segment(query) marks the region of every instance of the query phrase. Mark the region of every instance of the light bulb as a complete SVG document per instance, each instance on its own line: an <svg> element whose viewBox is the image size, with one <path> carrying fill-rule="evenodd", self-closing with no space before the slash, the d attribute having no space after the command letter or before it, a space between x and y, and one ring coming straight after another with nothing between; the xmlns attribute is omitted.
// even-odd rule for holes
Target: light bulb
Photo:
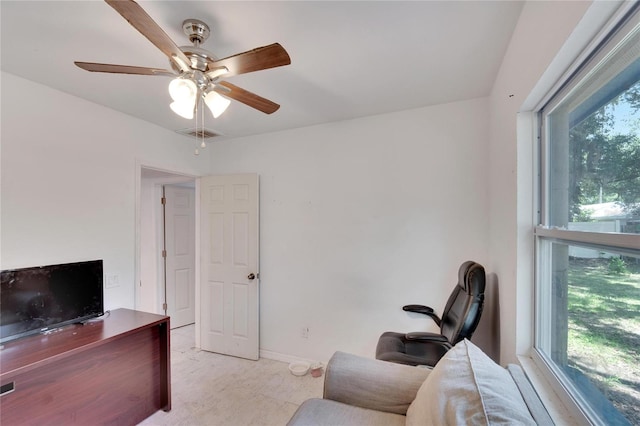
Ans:
<svg viewBox="0 0 640 426"><path fill-rule="evenodd" d="M216 92L212 90L210 90L203 99L210 110L214 118L218 118L227 108L231 102Z"/></svg>
<svg viewBox="0 0 640 426"><path fill-rule="evenodd" d="M170 104L171 109L177 114L187 119L193 119L195 103L191 101L187 100L182 102L175 101Z"/></svg>
<svg viewBox="0 0 640 426"><path fill-rule="evenodd" d="M171 81L169 85L169 91L170 95L174 101L181 102L187 100L195 99L197 92L197 87L195 83L191 80L179 77Z"/></svg>

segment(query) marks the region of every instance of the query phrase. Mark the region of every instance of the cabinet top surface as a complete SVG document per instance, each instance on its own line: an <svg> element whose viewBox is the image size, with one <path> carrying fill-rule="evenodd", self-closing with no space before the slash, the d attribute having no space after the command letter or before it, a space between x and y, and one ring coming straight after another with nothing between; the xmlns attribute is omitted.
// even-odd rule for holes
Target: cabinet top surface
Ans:
<svg viewBox="0 0 640 426"><path fill-rule="evenodd" d="M35 335L4 343L0 351L0 372L2 376L63 355L70 352L77 352L94 347L116 338L128 335L140 329L149 327L169 321L169 317L165 316L127 309L116 309L103 317L81 324L75 324L55 329L45 334Z"/></svg>

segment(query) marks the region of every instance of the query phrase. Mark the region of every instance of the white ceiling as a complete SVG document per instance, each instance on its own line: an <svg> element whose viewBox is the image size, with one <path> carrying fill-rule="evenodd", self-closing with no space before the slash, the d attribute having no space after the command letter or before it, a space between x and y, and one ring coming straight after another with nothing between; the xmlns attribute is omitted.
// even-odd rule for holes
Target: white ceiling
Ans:
<svg viewBox="0 0 640 426"><path fill-rule="evenodd" d="M138 1L147 12L179 46L189 44L180 26L185 18L197 18L210 24L212 35L203 46L220 58L277 42L287 50L292 60L292 65L231 77L228 81L280 104L281 109L270 116L234 101L225 114L215 120L209 115L204 118L206 127L229 138L269 132L486 96L490 91L523 4L519 1L226 1ZM0 5L1 25L1 66L2 70L94 102L172 130L194 127L195 122L175 115L169 108L168 77L122 75L88 72L75 67L74 60L171 69L166 57L107 4L101 1L2 1Z"/></svg>

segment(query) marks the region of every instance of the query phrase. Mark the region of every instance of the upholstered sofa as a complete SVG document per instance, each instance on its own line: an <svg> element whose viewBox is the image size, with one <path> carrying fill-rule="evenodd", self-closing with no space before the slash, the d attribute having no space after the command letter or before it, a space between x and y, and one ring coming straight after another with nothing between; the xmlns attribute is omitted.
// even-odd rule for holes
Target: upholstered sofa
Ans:
<svg viewBox="0 0 640 426"><path fill-rule="evenodd" d="M340 352L336 352L327 365L323 398L308 399L300 406L287 424L291 426L312 425L464 425L553 425L552 420L520 367L512 364L504 368L495 363L476 346L467 340L463 340L447 353L433 369L409 366L371 359Z"/></svg>

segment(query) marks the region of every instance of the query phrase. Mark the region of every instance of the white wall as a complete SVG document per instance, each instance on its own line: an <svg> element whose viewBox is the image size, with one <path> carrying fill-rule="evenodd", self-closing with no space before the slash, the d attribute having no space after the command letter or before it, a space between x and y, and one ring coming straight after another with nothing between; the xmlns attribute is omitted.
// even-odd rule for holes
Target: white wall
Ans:
<svg viewBox="0 0 640 426"><path fill-rule="evenodd" d="M221 142L213 142L211 152L213 174L257 172L261 180L260 226L261 230L261 349L263 355L285 354L304 358L327 360L336 349L373 357L378 337L384 331L436 330L435 325L423 316L410 316L401 310L402 305L413 303L429 304L440 312L457 279L457 268L464 260L473 259L482 262L488 261L488 125L487 98L468 101ZM310 327L309 339L301 338L302 327Z"/></svg>
<svg viewBox="0 0 640 426"><path fill-rule="evenodd" d="M104 259L105 275L119 275L119 286L105 290L105 309L121 307L134 308L136 190L140 163L194 175L207 174L210 160L204 156L195 157L188 140L177 134L103 107L2 72L1 145L1 204L1 240L0 267L4 269L94 259Z"/></svg>
<svg viewBox="0 0 640 426"><path fill-rule="evenodd" d="M182 137L119 113L2 72L2 239L1 268L8 268L100 258L105 260L105 275L119 275L120 286L105 290L106 308L134 307L136 181L140 164L195 175L208 173L253 172L261 173L262 291L262 352L326 360L337 349L372 356L379 333L388 330L409 331L436 328L428 319L406 315L400 308L406 303L427 303L441 310L456 278L457 266L467 258L487 262L488 214L487 192L487 99L482 99L213 144L210 158L194 156ZM309 339L301 339L301 327L310 327Z"/></svg>

